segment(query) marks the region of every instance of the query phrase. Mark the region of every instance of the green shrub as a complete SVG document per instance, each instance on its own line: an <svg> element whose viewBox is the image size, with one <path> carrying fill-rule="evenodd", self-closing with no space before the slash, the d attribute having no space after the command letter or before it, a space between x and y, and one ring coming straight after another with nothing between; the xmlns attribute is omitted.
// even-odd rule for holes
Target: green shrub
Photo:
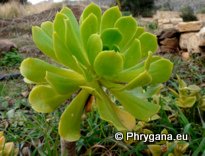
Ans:
<svg viewBox="0 0 205 156"><path fill-rule="evenodd" d="M147 26L148 30L153 31L157 29L158 27L157 23L155 22L151 22L147 24Z"/></svg>
<svg viewBox="0 0 205 156"><path fill-rule="evenodd" d="M120 1L121 9L124 11L131 11L134 16L138 16L141 15L145 17L149 17L153 15L154 5L154 0L118 0Z"/></svg>
<svg viewBox="0 0 205 156"><path fill-rule="evenodd" d="M12 49L12 50L8 52L4 52L6 53L2 56L4 57L0 59L0 66L4 66L11 67L19 65L23 59L22 57L16 49Z"/></svg>
<svg viewBox="0 0 205 156"><path fill-rule="evenodd" d="M204 6L200 8L197 12L198 13L205 14L205 6Z"/></svg>
<svg viewBox="0 0 205 156"><path fill-rule="evenodd" d="M184 6L186 7L181 8L180 12L181 10L181 12L180 16L183 18L183 21L187 21L185 22L192 21L197 21L197 18L194 13L193 9L189 6Z"/></svg>

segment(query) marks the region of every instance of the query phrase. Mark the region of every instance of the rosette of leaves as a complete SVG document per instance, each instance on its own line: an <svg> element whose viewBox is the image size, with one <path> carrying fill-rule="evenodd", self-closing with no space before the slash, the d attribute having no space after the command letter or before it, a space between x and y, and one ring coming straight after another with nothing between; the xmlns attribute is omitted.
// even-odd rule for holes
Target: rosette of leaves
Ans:
<svg viewBox="0 0 205 156"><path fill-rule="evenodd" d="M6 140L4 136L2 131L0 131L0 156L12 156L10 155L15 156L17 156L18 152L18 149L16 149L13 142L10 142L6 143Z"/></svg>
<svg viewBox="0 0 205 156"><path fill-rule="evenodd" d="M177 75L177 79L178 85L177 91L176 91L173 89L169 88L169 89L173 94L176 98L176 103L179 107L184 108L189 108L193 107L195 103L198 103L199 108L204 111L205 111L205 96L202 96L200 92L201 90L201 88L199 86L195 85L186 85L188 84L184 81Z"/></svg>
<svg viewBox="0 0 205 156"><path fill-rule="evenodd" d="M160 156L164 155L173 156L183 156L185 152L186 152L189 146L189 143L184 141L179 141L169 142L165 140L161 140L161 141L154 144L152 144L148 145L148 148L150 152L152 155L153 156ZM168 135L168 131L165 129L164 128L161 132L161 135Z"/></svg>
<svg viewBox="0 0 205 156"><path fill-rule="evenodd" d="M188 149L189 143L188 143L184 141L175 141L173 142L166 142L165 144L161 145L154 144L152 145L148 145L148 147L152 155L153 156L160 156L164 155L173 156L183 156L187 149Z"/></svg>
<svg viewBox="0 0 205 156"><path fill-rule="evenodd" d="M79 23L70 9L65 6L61 11L57 13L53 22L48 21L42 23L40 27L34 26L32 30L33 41L40 50L59 64L59 66L55 66L37 58L28 58L23 61L20 68L21 73L24 77L25 82L36 84L30 93L29 97L29 101L33 109L38 112L47 113L52 112L68 99L75 93L75 97L67 107L63 113L59 122L59 133L64 140L73 141L78 140L80 136L80 131L81 117L84 112L91 95L95 97L95 104L101 118L112 124L120 131L127 130L132 130L135 126L136 119L148 121L150 117L157 113L161 106L147 102L147 97L153 95L158 88L157 85L168 80L172 70L172 63L168 60L158 56L152 56L157 48L157 40L155 35L145 32L143 28L138 26L136 20L131 16L122 16L118 7L111 7L102 14L100 7L92 3L83 10ZM111 99L109 95L113 96L120 102L121 106L117 105Z"/></svg>

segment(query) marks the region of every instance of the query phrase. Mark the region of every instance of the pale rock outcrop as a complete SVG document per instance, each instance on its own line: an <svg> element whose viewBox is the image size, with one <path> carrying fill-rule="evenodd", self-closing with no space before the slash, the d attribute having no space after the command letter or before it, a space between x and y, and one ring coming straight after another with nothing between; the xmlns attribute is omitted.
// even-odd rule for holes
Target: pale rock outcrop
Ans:
<svg viewBox="0 0 205 156"><path fill-rule="evenodd" d="M200 30L203 26L203 25L202 21L194 21L190 22L183 22L179 23L176 27L177 30L182 33L185 32L196 32Z"/></svg>
<svg viewBox="0 0 205 156"><path fill-rule="evenodd" d="M198 32L199 40L199 46L205 46L205 27L204 27Z"/></svg>
<svg viewBox="0 0 205 156"><path fill-rule="evenodd" d="M186 50L187 48L188 41L190 37L196 34L197 33L191 32L189 33L183 33L180 35L179 44L181 49Z"/></svg>
<svg viewBox="0 0 205 156"><path fill-rule="evenodd" d="M193 35L189 38L188 37L187 44L187 49L189 53L200 53L201 51L200 47L199 46L199 36L197 33Z"/></svg>

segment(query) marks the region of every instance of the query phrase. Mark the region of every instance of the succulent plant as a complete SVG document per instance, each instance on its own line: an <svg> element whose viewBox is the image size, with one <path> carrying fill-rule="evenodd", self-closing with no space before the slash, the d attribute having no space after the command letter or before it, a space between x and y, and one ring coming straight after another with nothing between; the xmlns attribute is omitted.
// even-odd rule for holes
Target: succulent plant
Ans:
<svg viewBox="0 0 205 156"><path fill-rule="evenodd" d="M64 140L73 141L78 140L80 136L80 131L81 117L87 107L90 107L90 97L95 97L94 103L101 118L114 125L119 131L135 129L136 119L147 121L160 110L160 105L149 103L147 98L155 93L158 89L158 84L167 81L171 74L173 65L170 61L159 56L152 56L157 49L157 40L155 35L145 32L143 28L138 26L136 20L131 16L122 16L118 7L111 7L102 14L100 7L91 2L84 10L80 18L79 24L70 8L64 7L61 11L57 13L53 22L47 21L42 23L40 27L33 25L32 32L33 40L36 45L42 52L55 61L58 65L53 65L36 58L28 58L23 61L20 67L21 73L24 77L25 82L36 84L30 93L29 97L29 101L33 109L38 112L47 113L52 112L68 99L75 93L75 97L67 107L63 113L59 122L59 133ZM121 106L117 105L111 100L110 95L114 96L120 102Z"/></svg>
<svg viewBox="0 0 205 156"><path fill-rule="evenodd" d="M6 140L4 136L2 131L0 131L0 156L16 156L18 153L18 149L16 149L13 142L10 142L6 143Z"/></svg>
<svg viewBox="0 0 205 156"><path fill-rule="evenodd" d="M184 108L189 108L193 107L195 103L198 103L199 108L203 111L205 111L205 96L204 96L200 93L201 89L199 86L195 85L186 85L188 84L184 81L177 75L177 79L178 85L177 91L176 91L173 89L169 88L170 92L171 91L176 98L176 103L179 107Z"/></svg>
<svg viewBox="0 0 205 156"><path fill-rule="evenodd" d="M152 144L148 145L148 148L150 152L152 155L153 156L160 156L164 155L173 156L183 156L187 149L188 149L189 145L189 143L184 141L177 141L169 142L165 140L161 140L161 141L154 144ZM166 134L167 136L168 132L166 129L165 130L164 128L161 132L161 134Z"/></svg>
<svg viewBox="0 0 205 156"><path fill-rule="evenodd" d="M152 145L148 145L148 147L152 155L153 156L160 156L165 155L165 153L169 151L171 149L172 152L169 152L168 156L183 156L187 149L189 145L190 144L184 141L182 142L176 141L172 142L166 142L165 144L161 145L154 144Z"/></svg>

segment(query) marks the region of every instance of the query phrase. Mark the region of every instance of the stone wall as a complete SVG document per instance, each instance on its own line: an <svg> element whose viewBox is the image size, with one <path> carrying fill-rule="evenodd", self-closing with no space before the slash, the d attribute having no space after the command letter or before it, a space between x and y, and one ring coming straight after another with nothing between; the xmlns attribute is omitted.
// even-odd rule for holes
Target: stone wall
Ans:
<svg viewBox="0 0 205 156"><path fill-rule="evenodd" d="M155 15L153 16L153 20L158 24L158 28L161 30L165 29L174 28L181 22L183 22L183 20L180 16L180 12L174 11L157 11ZM201 21L205 26L205 14L196 14L198 21Z"/></svg>
<svg viewBox="0 0 205 156"><path fill-rule="evenodd" d="M205 41L205 27L203 27L203 23L200 21L196 21L198 22L191 22L179 24L179 30L181 34L180 36L180 40L179 44L182 50L184 51L188 51L190 53L204 53Z"/></svg>
<svg viewBox="0 0 205 156"><path fill-rule="evenodd" d="M159 32L158 37L159 51L162 52L171 52L186 51L190 53L201 53L201 52L205 53L205 14L197 14L198 21L188 22L183 22L183 20L180 16L180 13L175 11L156 11L158 12L154 15L153 20L158 24Z"/></svg>
<svg viewBox="0 0 205 156"><path fill-rule="evenodd" d="M158 39L159 47L160 52L180 52L178 51L188 52L189 54L196 53L204 53L205 55L205 28L202 21L196 21L192 22L181 22L178 24L177 24L175 28L166 29L161 31L158 35Z"/></svg>
<svg viewBox="0 0 205 156"><path fill-rule="evenodd" d="M153 20L158 24L158 28L161 30L165 29L174 28L178 23L183 21L183 20L180 16L179 12L173 11L157 11L155 15L153 16Z"/></svg>

